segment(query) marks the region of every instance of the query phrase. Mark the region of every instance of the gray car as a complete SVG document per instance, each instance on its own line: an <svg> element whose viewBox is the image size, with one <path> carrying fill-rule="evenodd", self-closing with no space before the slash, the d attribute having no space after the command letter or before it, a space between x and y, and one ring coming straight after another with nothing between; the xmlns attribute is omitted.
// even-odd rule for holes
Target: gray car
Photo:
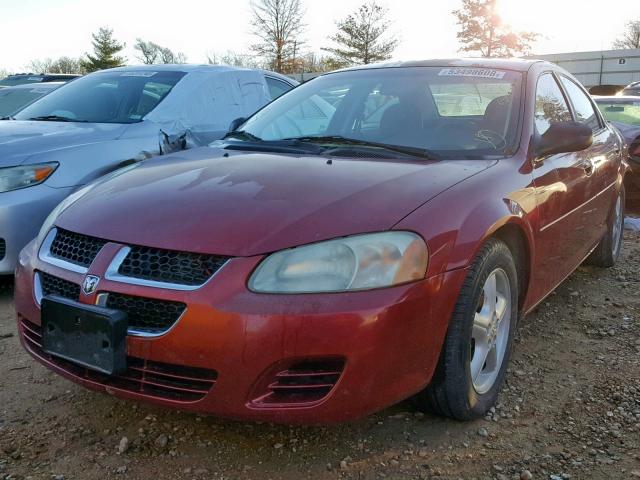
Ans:
<svg viewBox="0 0 640 480"><path fill-rule="evenodd" d="M223 136L234 119L247 117L277 96L294 87L297 82L275 73L256 70L206 65L146 65L112 69L93 73L68 83L23 109L10 120L0 121L0 275L13 273L19 252L26 243L35 237L44 219L59 202L86 183L107 173L154 156L196 146L204 145Z"/></svg>

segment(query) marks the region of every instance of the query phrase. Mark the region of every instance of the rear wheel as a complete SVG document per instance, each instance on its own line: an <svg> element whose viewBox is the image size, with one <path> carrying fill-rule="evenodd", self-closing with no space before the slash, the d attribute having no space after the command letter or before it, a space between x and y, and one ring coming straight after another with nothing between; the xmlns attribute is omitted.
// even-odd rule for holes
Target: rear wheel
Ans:
<svg viewBox="0 0 640 480"><path fill-rule="evenodd" d="M506 373L518 315L518 278L513 256L505 243L497 239L489 239L474 261L461 290L447 333L437 368L431 383L425 390L415 397L419 407L459 420L469 420L483 416L495 403Z"/></svg>
<svg viewBox="0 0 640 480"><path fill-rule="evenodd" d="M596 248L588 258L586 263L601 267L612 267L616 262L620 254L622 248L623 232L624 224L625 190L623 185L620 190L613 208L609 216L607 231L602 239Z"/></svg>

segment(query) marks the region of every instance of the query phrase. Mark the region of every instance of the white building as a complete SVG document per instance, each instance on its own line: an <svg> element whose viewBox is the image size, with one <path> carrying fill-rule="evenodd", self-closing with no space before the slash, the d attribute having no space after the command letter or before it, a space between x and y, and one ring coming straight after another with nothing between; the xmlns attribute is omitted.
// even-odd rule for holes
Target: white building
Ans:
<svg viewBox="0 0 640 480"><path fill-rule="evenodd" d="M534 55L530 57L547 60L557 64L571 73L588 88L599 86L625 86L634 81L640 81L640 49L623 49L621 50L612 50L553 54L543 55Z"/></svg>

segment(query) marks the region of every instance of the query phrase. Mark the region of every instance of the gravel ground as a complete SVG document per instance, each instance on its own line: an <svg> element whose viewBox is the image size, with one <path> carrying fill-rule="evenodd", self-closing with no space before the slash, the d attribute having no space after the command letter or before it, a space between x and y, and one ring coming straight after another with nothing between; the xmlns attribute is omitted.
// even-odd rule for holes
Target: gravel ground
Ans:
<svg viewBox="0 0 640 480"><path fill-rule="evenodd" d="M333 427L298 427L236 422L137 405L85 390L38 366L20 347L14 322L10 284L0 285L0 480L17 479L246 479L458 479L640 479L640 232L626 232L624 257L617 267L606 271L583 266L521 324L507 383L496 409L482 421L460 423L419 413L408 401L357 422Z"/></svg>

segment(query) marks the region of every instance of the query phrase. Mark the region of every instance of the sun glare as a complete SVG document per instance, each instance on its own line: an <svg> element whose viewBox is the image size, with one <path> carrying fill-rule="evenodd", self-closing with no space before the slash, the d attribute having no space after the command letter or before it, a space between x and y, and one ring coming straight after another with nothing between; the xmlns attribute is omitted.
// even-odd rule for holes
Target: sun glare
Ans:
<svg viewBox="0 0 640 480"><path fill-rule="evenodd" d="M518 30L526 30L532 28L527 26L532 22L532 15L536 15L532 11L530 3L527 7L527 3L520 0L497 0L497 12L503 23L507 24Z"/></svg>

